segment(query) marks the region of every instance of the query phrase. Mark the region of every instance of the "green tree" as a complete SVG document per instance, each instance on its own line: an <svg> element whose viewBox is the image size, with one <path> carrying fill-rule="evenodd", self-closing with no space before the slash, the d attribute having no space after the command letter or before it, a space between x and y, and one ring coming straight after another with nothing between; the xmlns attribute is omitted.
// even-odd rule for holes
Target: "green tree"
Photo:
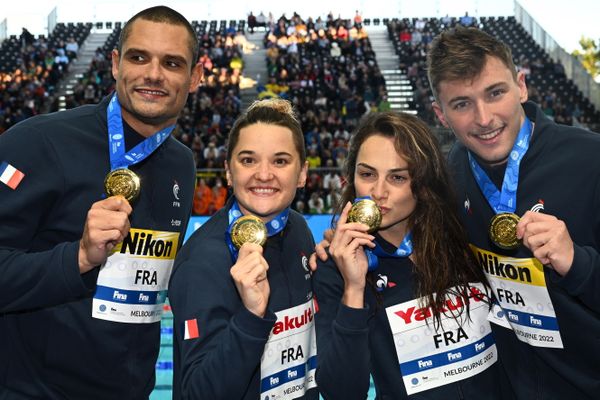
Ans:
<svg viewBox="0 0 600 400"><path fill-rule="evenodd" d="M582 50L575 50L572 54L578 58L586 69L594 79L600 75L600 38L597 44L592 38L587 38L582 36L579 42Z"/></svg>

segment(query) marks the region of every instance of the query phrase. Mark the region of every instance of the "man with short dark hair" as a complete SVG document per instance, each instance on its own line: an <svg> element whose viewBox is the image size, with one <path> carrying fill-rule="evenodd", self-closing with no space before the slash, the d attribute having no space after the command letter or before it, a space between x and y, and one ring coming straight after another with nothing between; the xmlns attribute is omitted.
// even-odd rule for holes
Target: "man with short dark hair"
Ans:
<svg viewBox="0 0 600 400"><path fill-rule="evenodd" d="M158 6L139 12L124 27L118 49L113 51L112 69L117 91L97 104L28 119L0 136L0 303L0 399L147 399L154 386L154 369L159 350L160 320L173 261L182 242L192 205L195 169L191 151L170 136L189 93L196 91L202 76L202 66L197 63L198 45L194 31L183 16L168 7Z"/></svg>
<svg viewBox="0 0 600 400"><path fill-rule="evenodd" d="M528 94L524 74L516 71L510 50L504 43L477 29L457 27L443 32L432 42L427 61L429 79L435 98L433 108L443 125L452 129L459 141L449 156L451 167L455 173L457 192L471 245L493 289L498 304L490 315L501 360L506 368L513 389L519 399L574 399L597 398L600 391L600 353L598 345L600 334L600 181L600 136L581 129L559 125L548 119L537 105L526 100Z"/></svg>

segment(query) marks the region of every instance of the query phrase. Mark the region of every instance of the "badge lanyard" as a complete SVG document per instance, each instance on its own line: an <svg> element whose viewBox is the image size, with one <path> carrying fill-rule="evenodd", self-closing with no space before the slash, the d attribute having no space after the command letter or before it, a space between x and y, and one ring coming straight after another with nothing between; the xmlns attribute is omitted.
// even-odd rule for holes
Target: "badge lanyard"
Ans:
<svg viewBox="0 0 600 400"><path fill-rule="evenodd" d="M231 231L234 223L243 215L236 199L234 199L233 203L228 213L228 218L229 224L225 236L226 242L230 251L234 264L237 260L238 252L231 239ZM287 223L289 215L289 207L281 212L265 225L267 229L267 236L270 237L276 235L284 229Z"/></svg>
<svg viewBox="0 0 600 400"><path fill-rule="evenodd" d="M532 122L526 117L521 127L509 156L503 180L502 187L500 192L484 171L470 151L468 152L469 162L473 175L484 196L496 214L504 212L513 213L516 209L516 198L519 176L519 167L521 161L528 149L532 130Z"/></svg>

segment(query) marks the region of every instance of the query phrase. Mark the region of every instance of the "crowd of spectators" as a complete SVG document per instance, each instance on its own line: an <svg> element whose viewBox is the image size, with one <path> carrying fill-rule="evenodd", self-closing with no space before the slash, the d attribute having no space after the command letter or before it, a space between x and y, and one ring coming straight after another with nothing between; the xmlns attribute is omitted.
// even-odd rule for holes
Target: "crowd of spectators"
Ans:
<svg viewBox="0 0 600 400"><path fill-rule="evenodd" d="M49 99L53 94L60 79L65 76L72 58L76 57L78 44L72 36L65 36L70 32L72 33L83 26L66 26L60 23L48 39L43 34L36 37L24 28L20 36L12 36L4 41L0 50L1 55L0 70L0 134L20 121L43 112L47 111ZM88 28L83 27L83 32Z"/></svg>
<svg viewBox="0 0 600 400"><path fill-rule="evenodd" d="M348 150L349 138L361 116L369 112L390 108L386 100L385 82L376 61L367 33L362 24L362 19L358 13L352 20L336 18L330 13L326 18L303 18L295 12L290 19L285 14L275 21L269 18L263 42L267 52L267 63L268 83L260 88L259 98L278 96L290 100L298 110L305 135L309 166L309 179L301 195L296 199L295 208L302 212L313 214L331 212L342 186L325 184L325 178L330 173L336 174L339 182L339 170L343 165Z"/></svg>
<svg viewBox="0 0 600 400"><path fill-rule="evenodd" d="M226 154L227 136L234 122L241 110L241 100L239 84L242 76L243 64L242 51L245 42L243 32L230 31L224 35L217 33L213 36L208 33L203 34L200 39L201 45L200 59L204 68L204 82L197 92L189 97L188 102L178 122L178 128L175 134L179 140L190 147L194 153L197 167L210 170L223 168ZM212 188L216 182L210 182Z"/></svg>
<svg viewBox="0 0 600 400"><path fill-rule="evenodd" d="M262 12L256 16L248 15L248 30L264 30L268 82L259 89L258 98L278 96L290 100L298 110L306 140L309 174L306 186L295 199L294 208L302 213L311 214L331 213L340 197L343 182L341 172L348 150L350 135L361 116L370 112L390 109L384 82L359 12L351 19L334 18L331 13L325 18L303 18L295 12L290 19L283 15L276 20L270 12L267 18ZM243 54L251 45L245 38L243 26L236 28L232 25L225 29L206 29L206 21L193 23L201 43L200 59L204 67L204 83L197 92L191 95L173 134L193 151L199 172L194 207L195 215L211 215L224 205L228 194L223 172L227 146L227 134L241 110L240 88L243 66ZM34 36L24 30L21 36L8 39L2 45L2 54L18 54L16 66L7 69L0 55L0 134L17 122L57 106L49 107L48 101L59 81L68 70L69 61L78 54L79 40L63 36L54 40ZM430 126L440 126L431 108L432 97L425 70L425 57L428 45L441 29L458 24L490 29L492 21L466 15L460 18L443 17L439 19L394 19L388 22L388 33L399 54L399 68L405 72L413 87L412 106ZM599 113L569 85L562 64L553 62L545 53L515 51L515 62L527 78L530 99L540 104L547 115L564 124L580 124L594 130L600 128ZM120 23L112 33L104 46L96 50L89 69L66 97L66 108L98 102L115 88L111 69L112 53L121 29Z"/></svg>
<svg viewBox="0 0 600 400"><path fill-rule="evenodd" d="M204 33L200 38L201 49L200 58L204 68L204 82L195 94L191 95L178 122L178 128L174 134L180 141L190 147L194 154L197 168L203 169L202 175L199 179L194 205L194 213L198 215L211 215L223 206L227 197L227 186L224 182L223 171L226 154L228 134L235 120L241 111L240 81L242 76L243 64L242 54L246 42L243 31L230 31L224 34L214 34Z"/></svg>

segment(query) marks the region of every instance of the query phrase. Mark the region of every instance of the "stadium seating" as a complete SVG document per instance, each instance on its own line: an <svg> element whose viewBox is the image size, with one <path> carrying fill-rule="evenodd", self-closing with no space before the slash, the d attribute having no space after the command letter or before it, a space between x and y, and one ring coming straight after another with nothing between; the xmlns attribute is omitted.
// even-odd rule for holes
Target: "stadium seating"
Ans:
<svg viewBox="0 0 600 400"><path fill-rule="evenodd" d="M20 38L14 35L3 41L0 50L0 92L2 96L0 100L0 133L24 119L48 110L48 99L53 93L58 82L65 74L68 69L70 60L65 49L65 42L72 37L79 44L83 43L92 28L92 23L63 24L59 23L48 38L42 35L36 38L24 29Z"/></svg>
<svg viewBox="0 0 600 400"><path fill-rule="evenodd" d="M566 76L560 63L555 63L514 18L510 17L481 17L478 27L508 44L511 48L515 65L526 72L530 98L540 104L547 114L560 123L571 125L578 124L600 132L600 113ZM416 19L392 19L387 25L389 37L394 43L399 60L400 69L408 74L414 90L414 101L410 104L415 107L419 116L433 126L439 124L434 115L430 104L433 99L428 83L425 66L425 58L428 42L445 28L459 23L455 17L445 24L441 19L433 18L425 19L425 27L418 31L423 35L420 42L401 40L401 33L406 32L413 33L417 31L415 24ZM415 71L414 75L409 72L412 67Z"/></svg>
<svg viewBox="0 0 600 400"><path fill-rule="evenodd" d="M398 67L409 79L413 92L409 107L435 129L440 126L431 108L432 98L424 66L427 44L442 30L461 22L458 17L428 18L368 18L355 27L351 20L335 19L331 14L324 19L303 18L296 13L289 20L283 16L272 27L267 27L264 41L267 52L266 67L269 78L256 97L280 96L293 102L300 114L311 164L314 168L305 191L298 197L295 207L307 213L322 208L309 206L309 202L316 191L328 211L332 209L331 200L339 195L323 185L323 177L332 172L338 174L347 150L349 136L362 113L377 109L386 93L385 84L364 26L385 25L398 57ZM70 36L81 46L92 29L113 29L105 43L98 48L88 71L80 77L71 94L67 95L67 107L96 102L114 89L111 68L111 52L116 46L122 26L120 22L58 24L50 37L11 36L3 42L0 51L0 85L3 95L0 101L0 133L19 121L40 112L57 109L56 103L50 108L46 102L69 66L56 63L54 57ZM227 134L241 107L239 84L243 69L243 54L234 37L246 33L246 20L194 20L192 25L200 40L202 61L205 67L205 83L188 101L174 135L194 151L200 174L211 189L221 180ZM548 115L560 123L584 125L593 130L600 130L600 113L566 75L561 65L554 62L513 17L483 17L473 20L478 27L503 40L512 48L515 63L527 76L530 98L539 103ZM446 134L443 140L447 146L453 136Z"/></svg>

